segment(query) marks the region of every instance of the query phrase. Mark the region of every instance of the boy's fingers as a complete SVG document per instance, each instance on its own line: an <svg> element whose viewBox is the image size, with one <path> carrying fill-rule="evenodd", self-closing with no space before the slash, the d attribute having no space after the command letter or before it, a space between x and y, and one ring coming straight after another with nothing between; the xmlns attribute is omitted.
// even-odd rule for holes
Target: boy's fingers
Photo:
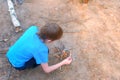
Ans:
<svg viewBox="0 0 120 80"><path fill-rule="evenodd" d="M68 60L72 60L72 57L68 57Z"/></svg>

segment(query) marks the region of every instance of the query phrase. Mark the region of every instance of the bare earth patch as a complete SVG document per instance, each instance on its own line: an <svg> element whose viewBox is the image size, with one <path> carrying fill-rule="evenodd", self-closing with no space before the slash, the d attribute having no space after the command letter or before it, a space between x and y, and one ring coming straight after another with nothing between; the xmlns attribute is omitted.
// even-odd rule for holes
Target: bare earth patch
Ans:
<svg viewBox="0 0 120 80"><path fill-rule="evenodd" d="M12 25L10 16L8 10L7 1L5 0L0 0L0 40L4 39L8 39L8 41L4 42L5 41L0 41L0 50L1 50L10 46L16 41L27 28L31 25L35 25L39 26L39 28L48 22L53 22L57 23L63 28L64 32L63 38L53 43L49 44L48 45L50 49L50 64L54 64L60 61L54 56L55 51L54 50L55 46L59 47L63 45L64 43L64 47L70 50L72 54L73 60L72 64L68 66L64 66L57 70L49 74L45 74L41 68L31 69L33 70L27 70L20 72L17 71L12 68L11 67L7 61L5 57L5 54L0 54L0 80L120 80L120 26L120 0L92 0L87 4L81 4L76 0L25 0L25 2L21 5L16 5L15 8L18 18L20 21L24 30L24 31L19 33L15 33Z"/></svg>

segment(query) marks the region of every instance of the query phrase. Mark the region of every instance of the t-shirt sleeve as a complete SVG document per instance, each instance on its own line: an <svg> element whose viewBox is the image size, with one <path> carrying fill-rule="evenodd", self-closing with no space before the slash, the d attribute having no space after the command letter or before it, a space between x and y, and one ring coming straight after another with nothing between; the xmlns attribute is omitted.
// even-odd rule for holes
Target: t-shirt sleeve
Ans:
<svg viewBox="0 0 120 80"><path fill-rule="evenodd" d="M48 63L48 48L43 48L45 49L40 49L35 51L34 53L33 51L33 56L35 59L37 64L46 63Z"/></svg>
<svg viewBox="0 0 120 80"><path fill-rule="evenodd" d="M31 26L25 31L24 35L27 34L25 35L29 35L33 33L33 34L37 32L38 31L38 27L36 26Z"/></svg>

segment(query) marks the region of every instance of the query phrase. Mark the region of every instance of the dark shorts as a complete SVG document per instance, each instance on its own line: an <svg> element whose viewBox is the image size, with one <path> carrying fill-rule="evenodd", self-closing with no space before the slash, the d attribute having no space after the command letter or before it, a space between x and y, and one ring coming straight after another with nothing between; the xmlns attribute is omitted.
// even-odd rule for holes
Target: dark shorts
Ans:
<svg viewBox="0 0 120 80"><path fill-rule="evenodd" d="M40 65L41 64L36 64L36 62L34 58L31 59L25 63L25 65L21 67L13 67L17 70L22 70L34 68Z"/></svg>

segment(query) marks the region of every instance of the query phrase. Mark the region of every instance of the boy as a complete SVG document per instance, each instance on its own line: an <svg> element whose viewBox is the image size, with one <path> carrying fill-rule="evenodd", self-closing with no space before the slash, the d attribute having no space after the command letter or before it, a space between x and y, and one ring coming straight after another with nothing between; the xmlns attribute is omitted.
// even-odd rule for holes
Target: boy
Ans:
<svg viewBox="0 0 120 80"><path fill-rule="evenodd" d="M32 26L27 30L25 32L16 42L12 47L11 45L11 47L7 53L6 56L8 59L8 60L13 67L18 70L24 70L28 68L33 68L39 65L41 65L43 70L44 70L45 73L49 73L55 70L61 66L63 65L70 64L72 62L72 58L70 56L59 63L56 64L51 66L48 65L48 55L49 51L48 48L45 43L49 43L56 40L60 39L63 33L63 32L60 26L54 23L49 23L47 24L43 27L41 29L39 33L37 26Z"/></svg>

